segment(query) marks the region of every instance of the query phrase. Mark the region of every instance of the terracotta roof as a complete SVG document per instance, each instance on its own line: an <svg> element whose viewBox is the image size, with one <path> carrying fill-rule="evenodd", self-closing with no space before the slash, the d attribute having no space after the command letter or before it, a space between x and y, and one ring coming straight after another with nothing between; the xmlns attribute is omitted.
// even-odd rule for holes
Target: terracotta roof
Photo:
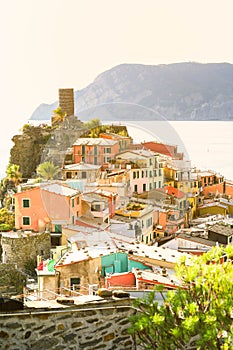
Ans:
<svg viewBox="0 0 233 350"><path fill-rule="evenodd" d="M186 196L187 195L183 192L172 186L167 186L165 187L157 190L165 193L166 193L171 196L173 196L179 199L180 199Z"/></svg>

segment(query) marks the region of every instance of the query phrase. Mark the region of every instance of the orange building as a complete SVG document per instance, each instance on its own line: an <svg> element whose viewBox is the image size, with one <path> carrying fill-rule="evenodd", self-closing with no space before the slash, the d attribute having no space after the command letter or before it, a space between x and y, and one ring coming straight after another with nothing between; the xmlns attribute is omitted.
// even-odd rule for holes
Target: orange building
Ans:
<svg viewBox="0 0 233 350"><path fill-rule="evenodd" d="M48 183L14 194L15 202L15 225L16 229L32 230L36 232L41 232L45 230L56 232L61 232L61 228L62 224L75 224L75 219L81 215L81 196L80 192L69 187L58 183Z"/></svg>
<svg viewBox="0 0 233 350"><path fill-rule="evenodd" d="M128 136L123 136L118 134L107 132L103 133L100 133L99 137L106 139L114 140L118 141L119 145L119 150L120 152L125 150L129 148L132 143L132 138Z"/></svg>
<svg viewBox="0 0 233 350"><path fill-rule="evenodd" d="M119 143L117 140L106 139L102 138L80 138L72 145L73 151L73 163L78 163L82 162L92 164L98 165L102 165L108 163L113 159L114 159L115 155L119 153L120 148Z"/></svg>

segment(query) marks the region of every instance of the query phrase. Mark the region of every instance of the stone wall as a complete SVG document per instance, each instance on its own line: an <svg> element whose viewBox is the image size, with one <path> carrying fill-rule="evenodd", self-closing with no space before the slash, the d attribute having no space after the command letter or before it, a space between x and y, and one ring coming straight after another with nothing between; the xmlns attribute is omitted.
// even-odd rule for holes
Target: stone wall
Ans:
<svg viewBox="0 0 233 350"><path fill-rule="evenodd" d="M65 349L76 350L94 350L98 349L109 350L132 350L136 349L134 341L127 331L129 324L128 317L134 312L130 305L129 299L123 299L121 300L114 300L88 305L83 305L79 307L69 307L64 309L54 310L35 310L10 313L0 314L0 348L11 350L24 350L28 349L33 350L61 350Z"/></svg>
<svg viewBox="0 0 233 350"><path fill-rule="evenodd" d="M1 240L1 246L3 251L4 261L2 262L8 263L12 263L16 264L18 269L24 269L25 263L31 259L36 262L37 255L41 255L45 259L50 258L51 239L49 233L40 233L36 234L24 233L19 234L17 233L9 234L11 233L3 233Z"/></svg>

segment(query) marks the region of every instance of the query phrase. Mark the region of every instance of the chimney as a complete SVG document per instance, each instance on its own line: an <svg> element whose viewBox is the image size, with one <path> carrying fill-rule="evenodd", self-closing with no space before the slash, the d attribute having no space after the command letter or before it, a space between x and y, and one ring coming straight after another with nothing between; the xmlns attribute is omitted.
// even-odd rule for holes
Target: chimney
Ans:
<svg viewBox="0 0 233 350"><path fill-rule="evenodd" d="M59 89L59 105L62 111L66 113L67 116L73 116L74 114L74 93L72 88L69 88L65 89Z"/></svg>

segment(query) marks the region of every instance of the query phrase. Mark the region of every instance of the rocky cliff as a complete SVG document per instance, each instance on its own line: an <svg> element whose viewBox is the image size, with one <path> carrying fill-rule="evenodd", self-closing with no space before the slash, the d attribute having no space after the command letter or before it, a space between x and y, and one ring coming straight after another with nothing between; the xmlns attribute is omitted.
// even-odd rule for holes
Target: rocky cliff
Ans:
<svg viewBox="0 0 233 350"><path fill-rule="evenodd" d="M233 120L233 64L221 63L204 64L189 62L187 63L182 63L163 65L153 65L123 64L115 67L99 75L94 82L81 91L76 91L74 99L75 101L75 113L83 120L98 118L102 120L159 120L165 118L169 120ZM31 119L45 119L50 118L52 111L59 103L55 102L51 105L41 104L34 112Z"/></svg>

